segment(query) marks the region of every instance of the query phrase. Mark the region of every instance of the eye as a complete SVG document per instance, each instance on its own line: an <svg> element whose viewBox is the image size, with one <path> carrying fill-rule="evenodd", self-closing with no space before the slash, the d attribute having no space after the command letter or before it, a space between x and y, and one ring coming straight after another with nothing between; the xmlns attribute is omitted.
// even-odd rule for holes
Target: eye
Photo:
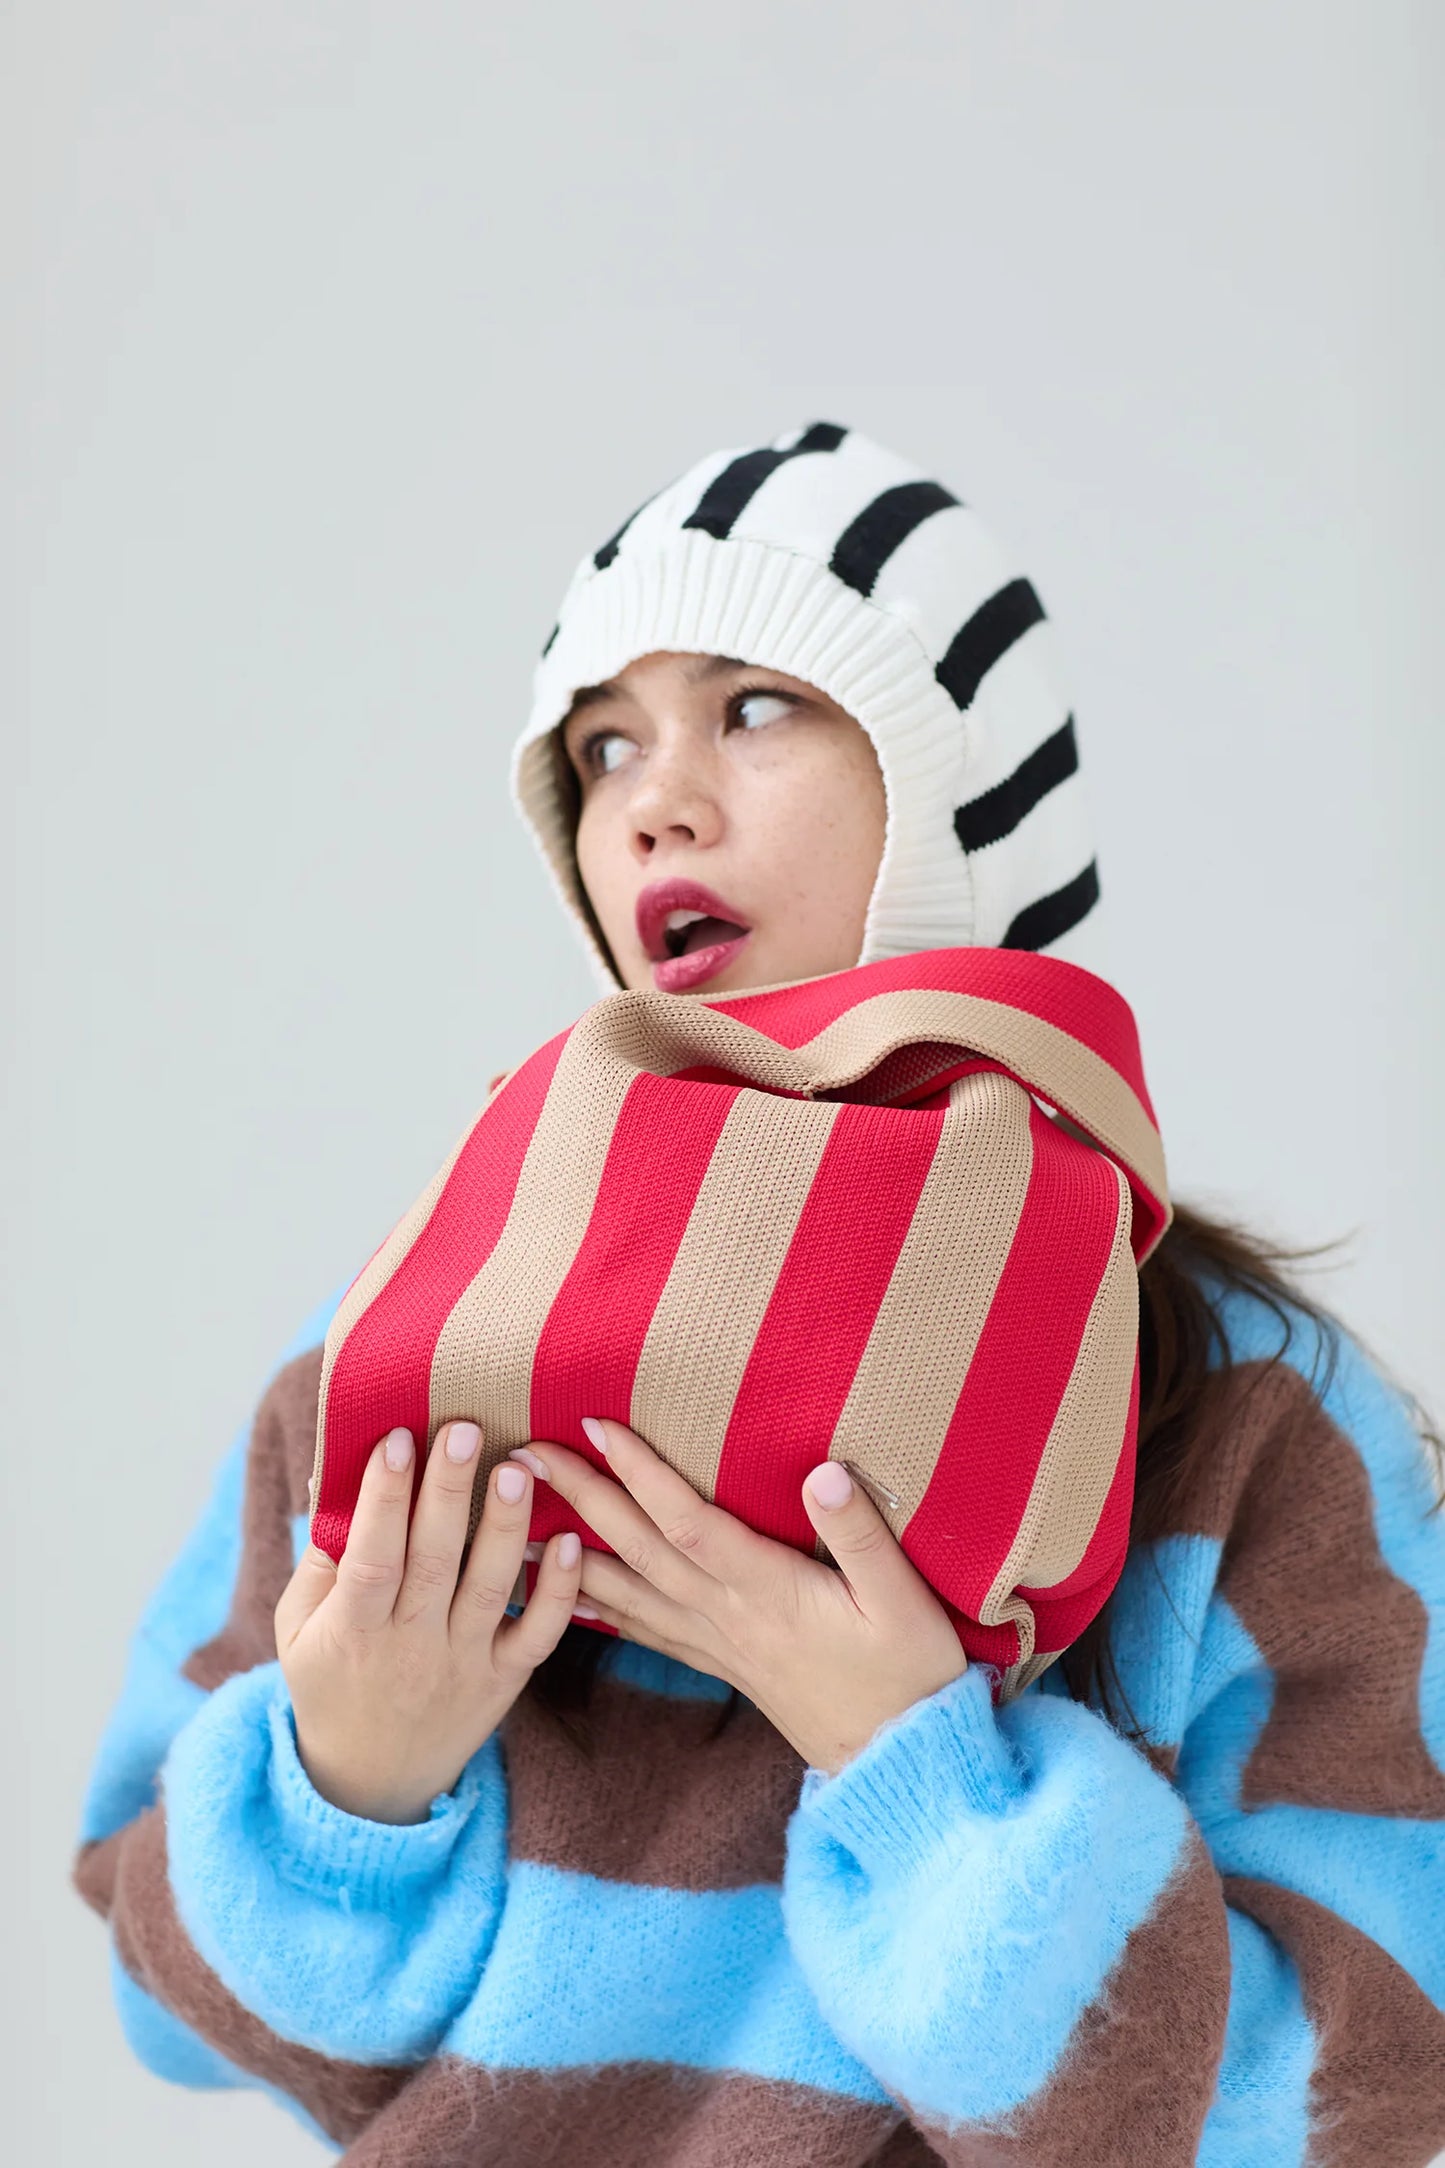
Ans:
<svg viewBox="0 0 1445 2168"><path fill-rule="evenodd" d="M770 691L757 690L738 694L733 704L733 711L746 728L756 728L779 719L793 712L795 704L790 696Z"/></svg>
<svg viewBox="0 0 1445 2168"><path fill-rule="evenodd" d="M598 774L611 772L622 763L630 747L630 741L617 731L597 731L584 739L578 749L579 760L585 772Z"/></svg>

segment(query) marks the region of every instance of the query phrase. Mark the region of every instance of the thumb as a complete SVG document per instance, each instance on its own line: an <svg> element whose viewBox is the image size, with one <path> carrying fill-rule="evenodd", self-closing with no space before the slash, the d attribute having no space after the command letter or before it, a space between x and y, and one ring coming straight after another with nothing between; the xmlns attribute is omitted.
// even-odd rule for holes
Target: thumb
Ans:
<svg viewBox="0 0 1445 2168"><path fill-rule="evenodd" d="M840 1461L828 1460L811 1469L802 1486L802 1498L811 1523L825 1543L862 1608L871 1613L912 1592L919 1578L876 1506Z"/></svg>
<svg viewBox="0 0 1445 2168"><path fill-rule="evenodd" d="M336 1563L313 1542L307 1545L275 1607L274 1624L278 1653L284 1653L335 1585L337 1574Z"/></svg>

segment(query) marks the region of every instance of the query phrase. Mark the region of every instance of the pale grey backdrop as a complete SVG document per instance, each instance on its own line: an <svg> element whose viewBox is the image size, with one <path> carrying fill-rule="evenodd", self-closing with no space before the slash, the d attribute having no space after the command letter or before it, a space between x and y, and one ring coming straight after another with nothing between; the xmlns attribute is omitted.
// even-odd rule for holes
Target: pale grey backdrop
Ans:
<svg viewBox="0 0 1445 2168"><path fill-rule="evenodd" d="M532 662L571 564L658 483L710 445L758 440L815 415L856 424L942 474L1018 544L1070 651L1119 978L1137 1005L1178 1187L1297 1240L1355 1235L1329 1293L1409 1382L1445 1404L1441 1332L1441 477L1440 10L1391 0L1219 0L1210 10L1075 1L581 6L18 0L6 29L8 449L18 501L6 767L14 787L18 973L8 1121L8 1501L19 1694L6 1780L8 2130L19 2087L26 2162L308 2161L319 2151L266 2101L175 2092L130 2059L110 2009L102 1929L65 1884L80 1793L133 1621L293 1326L372 1249L471 1116L482 1084L591 999L592 984L508 807L503 777Z"/></svg>

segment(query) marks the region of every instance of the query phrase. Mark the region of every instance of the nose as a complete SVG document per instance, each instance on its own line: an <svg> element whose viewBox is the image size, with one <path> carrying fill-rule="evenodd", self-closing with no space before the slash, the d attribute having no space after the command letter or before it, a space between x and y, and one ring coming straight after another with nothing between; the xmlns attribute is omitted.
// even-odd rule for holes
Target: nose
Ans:
<svg viewBox="0 0 1445 2168"><path fill-rule="evenodd" d="M661 845L685 842L705 847L718 841L724 826L716 779L692 734L673 739L662 733L646 755L631 802L631 848L638 859L647 861Z"/></svg>

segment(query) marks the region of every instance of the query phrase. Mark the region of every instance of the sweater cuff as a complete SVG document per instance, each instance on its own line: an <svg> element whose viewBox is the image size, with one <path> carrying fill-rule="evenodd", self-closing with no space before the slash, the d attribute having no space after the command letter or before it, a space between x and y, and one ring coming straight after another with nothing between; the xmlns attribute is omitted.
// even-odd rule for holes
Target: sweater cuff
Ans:
<svg viewBox="0 0 1445 2168"><path fill-rule="evenodd" d="M804 1775L795 1816L821 1830L856 1859L874 1880L896 1880L928 1864L956 1829L961 1815L988 1818L1005 1817L1021 1796L1028 1779L1022 1759L1000 1725L994 1704L992 1668L975 1662L957 1678L880 1727L863 1749L834 1775L810 1767Z"/></svg>
<svg viewBox="0 0 1445 2168"><path fill-rule="evenodd" d="M343 1906L371 1908L444 1873L453 1848L480 1797L489 1792L500 1799L505 1783L496 1735L492 1734L466 1765L453 1789L432 1798L426 1822L395 1825L352 1814L325 1799L313 1786L300 1759L289 1692L279 1667L266 1714L271 1738L269 1802L279 1846L278 1871L292 1886L338 1895Z"/></svg>

